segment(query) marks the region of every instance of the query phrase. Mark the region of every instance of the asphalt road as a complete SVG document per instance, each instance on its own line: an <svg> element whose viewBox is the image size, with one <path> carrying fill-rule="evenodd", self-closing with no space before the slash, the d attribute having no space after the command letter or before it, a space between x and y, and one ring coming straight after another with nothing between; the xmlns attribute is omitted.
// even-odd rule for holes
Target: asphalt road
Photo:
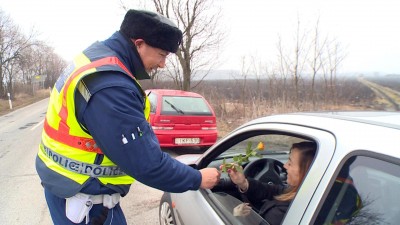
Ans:
<svg viewBox="0 0 400 225"><path fill-rule="evenodd" d="M43 189L35 169L35 159L37 152L43 125L43 121L47 107L48 98L39 102L0 117L0 203L1 207L0 214L0 224L15 225L43 225L52 224L48 209L44 198ZM162 192L158 190L148 187L136 181L132 186L129 194L120 201L129 224L144 225L148 224L153 225L159 224L158 207ZM175 158L176 154L172 152L167 152Z"/></svg>

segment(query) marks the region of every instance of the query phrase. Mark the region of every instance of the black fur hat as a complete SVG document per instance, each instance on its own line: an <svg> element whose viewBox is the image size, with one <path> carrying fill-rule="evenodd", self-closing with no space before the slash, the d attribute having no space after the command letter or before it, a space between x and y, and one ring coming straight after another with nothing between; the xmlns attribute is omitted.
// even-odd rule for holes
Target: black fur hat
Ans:
<svg viewBox="0 0 400 225"><path fill-rule="evenodd" d="M159 14L153 12L141 10L136 10L130 9L126 14L119 30L130 38L137 39L142 39L148 44L153 47L159 48L165 50L169 52L175 53L177 50L182 40L182 33L172 21L165 17Z"/></svg>

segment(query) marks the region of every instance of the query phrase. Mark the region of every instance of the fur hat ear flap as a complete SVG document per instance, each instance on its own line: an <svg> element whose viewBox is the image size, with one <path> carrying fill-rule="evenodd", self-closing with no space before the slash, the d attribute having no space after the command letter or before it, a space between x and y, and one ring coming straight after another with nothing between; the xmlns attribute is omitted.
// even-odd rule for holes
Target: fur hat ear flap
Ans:
<svg viewBox="0 0 400 225"><path fill-rule="evenodd" d="M127 12L119 30L130 38L137 39L143 39L148 45L165 50L169 52L175 53L177 50L182 40L182 33L176 25L172 21L165 17L159 14L153 12L141 10L134 10L132 9Z"/></svg>

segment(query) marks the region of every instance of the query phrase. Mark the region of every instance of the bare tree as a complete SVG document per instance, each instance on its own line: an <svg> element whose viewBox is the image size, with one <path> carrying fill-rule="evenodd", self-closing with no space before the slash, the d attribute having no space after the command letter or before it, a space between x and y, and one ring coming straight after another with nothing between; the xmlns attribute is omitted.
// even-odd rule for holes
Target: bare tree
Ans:
<svg viewBox="0 0 400 225"><path fill-rule="evenodd" d="M283 48L282 40L283 39L279 38L278 43L278 63L283 81L284 99L284 105L287 102L289 97L294 97L294 105L298 110L300 106L299 99L300 101L300 83L305 62L309 50L306 45L307 33L302 31L300 24L300 19L298 19L294 40L294 48L291 50L287 50ZM289 92L287 84L287 78L289 74L291 76L292 86L289 88L293 91Z"/></svg>
<svg viewBox="0 0 400 225"><path fill-rule="evenodd" d="M44 84L44 87L52 87L56 81L67 65L67 62L57 54L55 52L53 47L47 45L43 42L40 42L39 45L35 46L33 58L35 61L33 64L35 68L34 72L36 76L37 75L42 75L46 77Z"/></svg>
<svg viewBox="0 0 400 225"><path fill-rule="evenodd" d="M309 63L311 70L311 93L310 93L313 106L314 111L316 106L315 87L315 83L317 76L317 75L321 69L324 63L323 55L327 38L321 41L319 25L319 18L316 23L314 31L314 36L311 45L312 50L312 55L310 56Z"/></svg>
<svg viewBox="0 0 400 225"><path fill-rule="evenodd" d="M336 77L337 75L338 69L341 63L345 58L346 55L343 50L340 43L335 40L334 40L327 44L326 48L328 61L326 66L325 64L324 68L328 75L326 85L327 83L327 96L331 101L334 105L338 104L337 100L337 81Z"/></svg>
<svg viewBox="0 0 400 225"><path fill-rule="evenodd" d="M47 61L46 66L45 74L47 75L45 85L48 87L53 87L55 83L58 78L67 65L67 62L57 54L53 51L52 50L48 56L47 54L46 63Z"/></svg>
<svg viewBox="0 0 400 225"><path fill-rule="evenodd" d="M218 26L221 16L221 10L217 7L215 7L214 0L152 0L154 7L157 12L176 22L178 26L183 32L183 40L176 54L176 59L170 56L167 70L170 76L174 81L179 89L186 90L190 90L194 87L191 80L197 79L196 85L199 85L209 73L210 70L217 65L218 61L219 51L225 34Z"/></svg>
<svg viewBox="0 0 400 225"><path fill-rule="evenodd" d="M36 35L32 30L27 37L22 34L18 26L14 24L10 17L4 12L0 10L0 73L0 97L6 97L6 91L12 93L12 85L14 70L16 62L21 56L21 52L25 49L35 44L33 41ZM6 87L3 85L5 83Z"/></svg>
<svg viewBox="0 0 400 225"><path fill-rule="evenodd" d="M336 99L336 89L332 89L336 84L336 77L339 66L344 58L344 55L338 41L329 39L327 35L322 34L319 27L319 20L318 18L313 33L309 32L305 29L301 29L300 22L298 18L295 35L292 48L288 47L284 48L282 39L279 36L277 47L278 55L275 72L274 74L280 74L282 84L275 84L280 87L282 104L287 106L289 98L293 99L293 104L298 111L309 105L315 110L320 91L324 93L325 100L329 99ZM325 88L321 88L317 91L317 79L320 75L325 81ZM289 76L292 85L289 87ZM277 83L278 81L270 81L270 83ZM328 97L327 93L330 93Z"/></svg>
<svg viewBox="0 0 400 225"><path fill-rule="evenodd" d="M280 79L282 82L281 89L283 104L287 105L286 104L288 101L288 85L287 83L289 71L290 59L286 54L283 45L282 39L279 35L278 40L277 48L278 50L278 62L277 64L279 65L277 71L278 69L280 75ZM277 83L276 86L278 86Z"/></svg>
<svg viewBox="0 0 400 225"><path fill-rule="evenodd" d="M306 58L309 50L305 47L306 37L306 32L302 32L301 29L300 23L300 19L298 19L297 24L297 28L295 40L294 58L292 68L292 72L293 82L295 90L295 106L298 110L300 106L299 99L299 94L300 90L299 88L299 84L302 74L302 70L304 66Z"/></svg>

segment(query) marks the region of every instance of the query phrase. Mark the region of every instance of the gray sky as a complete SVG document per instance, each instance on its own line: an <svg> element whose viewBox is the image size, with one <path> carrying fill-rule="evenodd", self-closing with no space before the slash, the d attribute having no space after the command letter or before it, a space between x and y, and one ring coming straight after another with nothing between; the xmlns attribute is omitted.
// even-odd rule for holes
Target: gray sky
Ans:
<svg viewBox="0 0 400 225"><path fill-rule="evenodd" d="M341 68L341 72L359 72L400 73L400 2L396 0L245 0L220 0L223 11L224 26L228 31L225 47L221 57L221 69L240 69L241 57L246 56L255 56L265 61L273 60L276 55L276 46L279 34L286 41L288 48L292 43L299 17L304 29L312 29L318 17L320 18L321 33L337 39L346 50L347 56ZM41 33L40 39L55 47L56 52L68 60L96 40L104 40L118 29L125 12L120 8L118 0L18 0L2 0L0 7L9 14L16 24L26 31L33 27Z"/></svg>

